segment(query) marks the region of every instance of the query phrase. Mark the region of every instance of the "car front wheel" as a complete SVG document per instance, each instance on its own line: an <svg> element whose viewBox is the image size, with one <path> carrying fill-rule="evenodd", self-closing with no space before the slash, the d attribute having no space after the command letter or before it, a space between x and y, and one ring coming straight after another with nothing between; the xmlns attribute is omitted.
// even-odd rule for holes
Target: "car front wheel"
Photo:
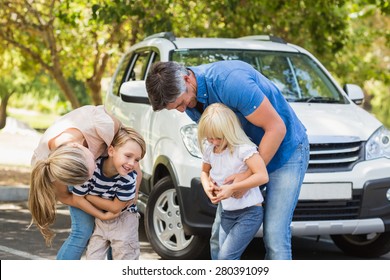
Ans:
<svg viewBox="0 0 390 280"><path fill-rule="evenodd" d="M184 231L180 214L180 209L177 195L172 181L170 177L164 177L157 182L150 194L147 204L145 216L145 228L148 239L156 253L164 259L195 259L204 254L208 244L208 240L199 236L187 235Z"/></svg>
<svg viewBox="0 0 390 280"><path fill-rule="evenodd" d="M356 235L331 235L332 240L341 250L350 255L365 258L375 258L384 255L390 251L390 232L383 233L376 233Z"/></svg>

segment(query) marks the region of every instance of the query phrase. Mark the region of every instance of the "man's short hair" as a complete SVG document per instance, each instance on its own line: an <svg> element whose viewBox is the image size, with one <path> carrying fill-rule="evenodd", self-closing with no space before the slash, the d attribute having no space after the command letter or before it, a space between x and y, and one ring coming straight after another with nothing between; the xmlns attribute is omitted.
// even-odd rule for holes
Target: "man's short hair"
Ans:
<svg viewBox="0 0 390 280"><path fill-rule="evenodd" d="M154 111L158 111L166 108L167 104L174 102L186 89L186 85L183 76L188 74L188 70L182 65L176 62L169 61L167 62L157 62L153 64L149 72L145 82L148 95L151 104Z"/></svg>

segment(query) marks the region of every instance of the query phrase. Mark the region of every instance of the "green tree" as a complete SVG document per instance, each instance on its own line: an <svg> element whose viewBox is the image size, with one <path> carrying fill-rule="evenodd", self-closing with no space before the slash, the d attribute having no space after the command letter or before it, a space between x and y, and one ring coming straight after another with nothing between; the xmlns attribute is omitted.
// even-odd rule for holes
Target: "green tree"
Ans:
<svg viewBox="0 0 390 280"><path fill-rule="evenodd" d="M349 39L346 43L344 49L337 53L334 60L330 63L329 67L342 83L348 82L358 84L362 86L365 92L365 99L364 108L373 113L388 127L390 127L390 49L390 14L383 12L385 6L383 6L384 1L377 1L377 6L366 2L376 2L374 1L358 1L349 3L349 24L348 35Z"/></svg>
<svg viewBox="0 0 390 280"><path fill-rule="evenodd" d="M12 96L21 94L28 90L29 84L29 80L28 76L23 74L20 70L22 66L23 62L13 49L7 48L4 42L0 42L0 57L2 62L0 65L0 129L4 128L6 124L7 112L7 106Z"/></svg>
<svg viewBox="0 0 390 280"><path fill-rule="evenodd" d="M390 68L381 59L388 49L390 40L389 25L380 22L389 18L389 0L383 0L276 0L272 1L264 0L117 0L0 0L0 37L21 52L25 58L32 61L50 75L74 108L91 100L95 104L102 104L101 84L103 77L111 75L123 51L129 46L149 35L163 31L173 31L177 37L237 37L256 34L266 34L278 36L289 42L302 46L315 54L340 80L363 84L365 89L370 88L368 81L381 81L388 86L388 77L385 70ZM81 96L87 88L91 99ZM374 98L374 93L368 93L366 99ZM375 106L371 110L378 112ZM79 81L83 82L84 86L80 85Z"/></svg>
<svg viewBox="0 0 390 280"><path fill-rule="evenodd" d="M111 1L53 0L36 0L32 1L26 0L1 0L0 5L0 37L21 52L26 58L31 60L42 68L54 79L73 108L79 107L81 105L76 93L70 82L70 78L84 81L94 104L101 104L101 82L111 55L121 48L123 43L130 35L126 32L125 25L128 21L128 17L117 12L125 12L125 7L130 1L114 1L112 5L119 5L122 9L109 8ZM99 8L99 3L105 4L108 8L104 11Z"/></svg>

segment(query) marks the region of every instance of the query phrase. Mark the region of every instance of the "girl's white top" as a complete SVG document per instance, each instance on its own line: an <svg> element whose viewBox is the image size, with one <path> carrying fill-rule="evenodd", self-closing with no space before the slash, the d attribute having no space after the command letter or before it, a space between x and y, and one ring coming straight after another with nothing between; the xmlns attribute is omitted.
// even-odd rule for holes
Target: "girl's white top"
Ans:
<svg viewBox="0 0 390 280"><path fill-rule="evenodd" d="M216 182L218 186L222 186L225 179L232 174L241 173L249 169L245 162L245 161L253 155L253 154L258 153L256 145L251 145L245 144L235 147L232 154L229 149L225 149L222 153L214 153L214 145L207 142L203 156L203 161L211 165L210 176ZM258 187L253 187L247 191L243 197L238 199L231 197L221 201L224 210L236 210L241 209L258 204L263 202L263 197Z"/></svg>

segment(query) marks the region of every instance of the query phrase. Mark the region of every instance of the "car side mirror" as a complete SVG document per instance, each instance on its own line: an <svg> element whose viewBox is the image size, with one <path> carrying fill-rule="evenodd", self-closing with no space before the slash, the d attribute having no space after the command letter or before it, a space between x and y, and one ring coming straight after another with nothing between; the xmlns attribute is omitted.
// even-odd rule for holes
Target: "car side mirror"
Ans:
<svg viewBox="0 0 390 280"><path fill-rule="evenodd" d="M129 81L122 84L119 91L121 99L125 102L132 103L150 104L146 89L145 82L146 81Z"/></svg>
<svg viewBox="0 0 390 280"><path fill-rule="evenodd" d="M360 86L353 84L345 84L343 88L344 90L350 98L355 104L359 105L363 104L364 100L364 94L362 89Z"/></svg>

